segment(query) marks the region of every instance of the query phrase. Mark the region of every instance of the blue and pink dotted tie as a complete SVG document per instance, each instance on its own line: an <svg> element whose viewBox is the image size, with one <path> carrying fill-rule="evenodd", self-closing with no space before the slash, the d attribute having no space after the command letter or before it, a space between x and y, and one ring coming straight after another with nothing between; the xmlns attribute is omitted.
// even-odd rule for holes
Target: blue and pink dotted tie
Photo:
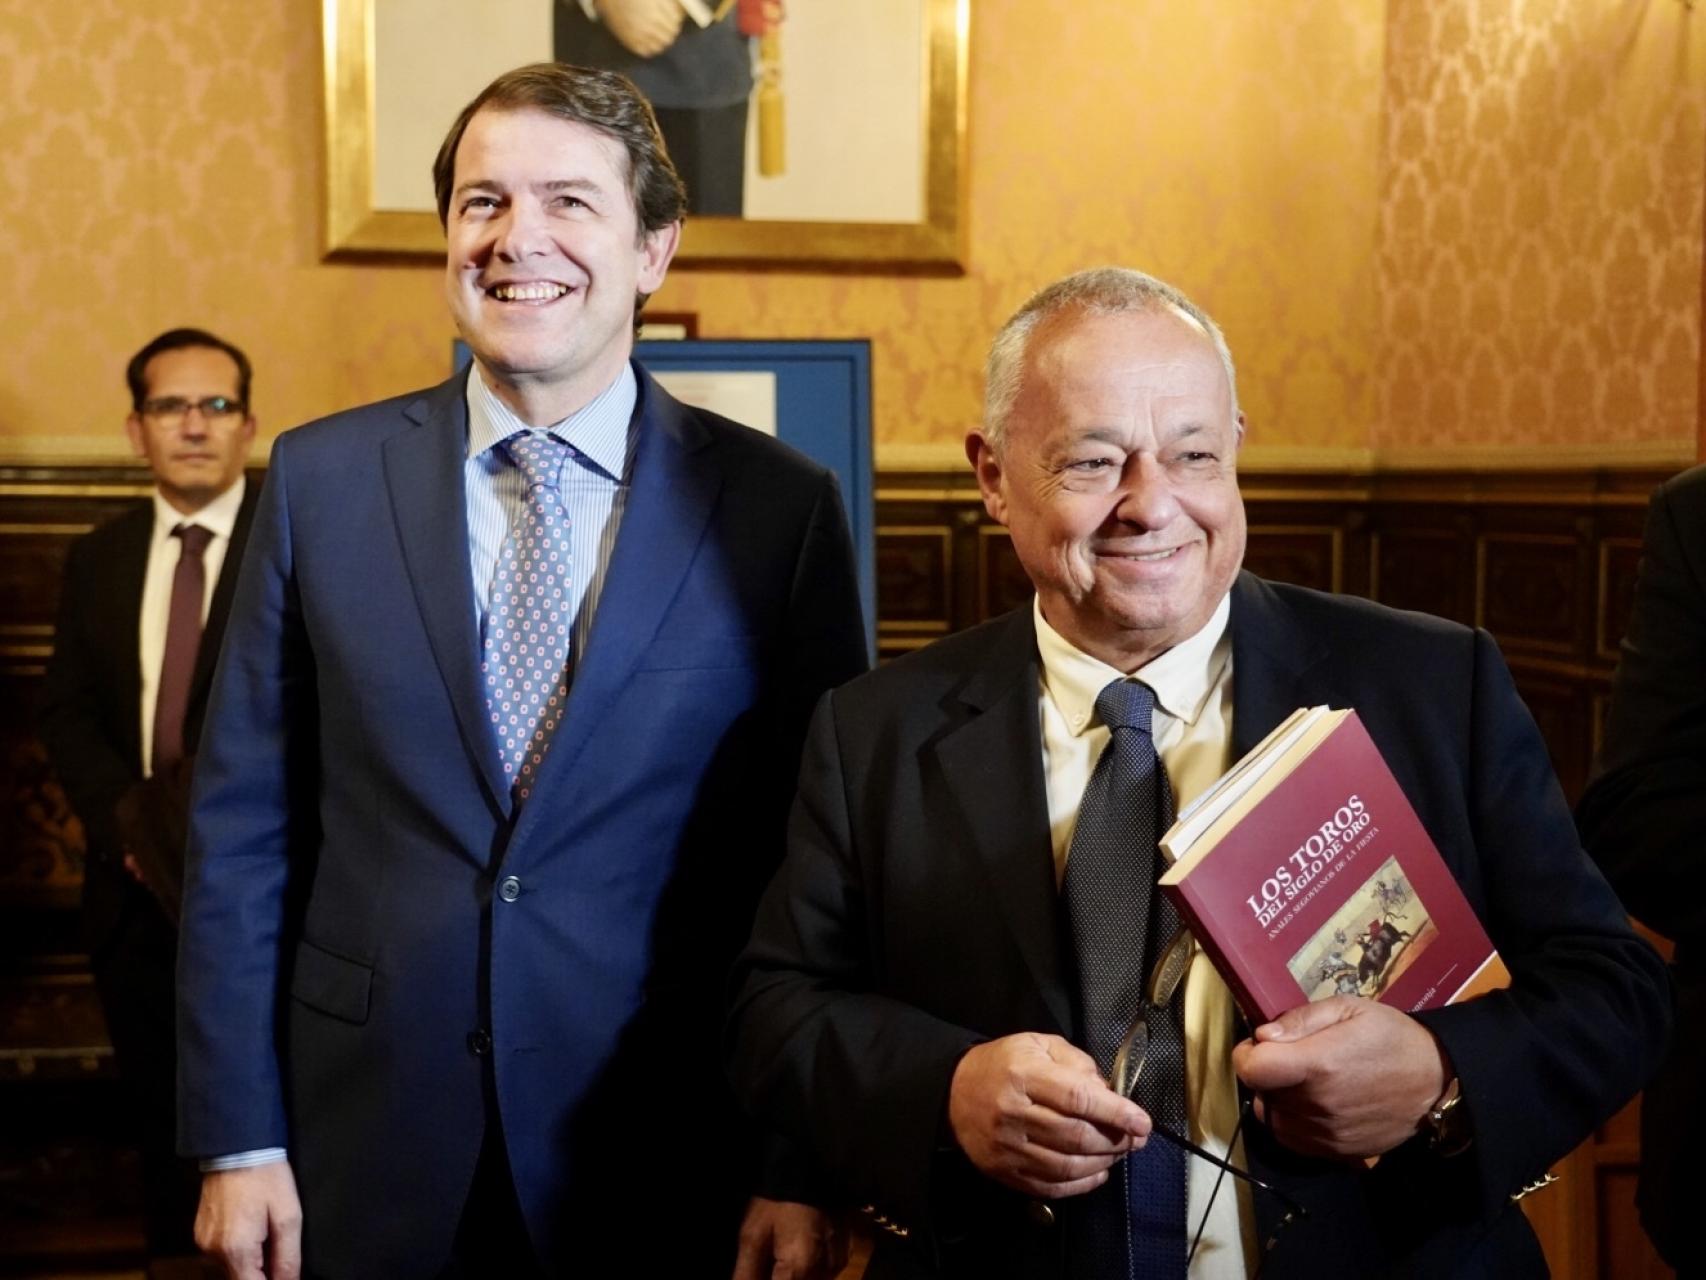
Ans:
<svg viewBox="0 0 1706 1280"><path fill-rule="evenodd" d="M547 434L517 433L499 445L522 471L526 485L526 510L500 549L483 643L482 666L486 687L488 712L498 740L506 775L518 800L526 799L565 707L573 620L569 589L571 566L568 517L559 490L559 474L569 450L567 444Z"/></svg>

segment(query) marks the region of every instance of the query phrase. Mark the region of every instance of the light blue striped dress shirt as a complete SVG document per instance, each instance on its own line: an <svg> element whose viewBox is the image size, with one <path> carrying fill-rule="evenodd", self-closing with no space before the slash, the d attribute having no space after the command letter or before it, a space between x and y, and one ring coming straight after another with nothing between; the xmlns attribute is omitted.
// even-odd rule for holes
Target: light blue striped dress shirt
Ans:
<svg viewBox="0 0 1706 1280"><path fill-rule="evenodd" d="M570 670L585 650L628 495L628 480L639 432L633 420L638 388L632 367L626 364L616 382L569 418L548 428L529 428L490 390L475 367L469 373L466 396L469 416L468 451L464 466L470 560L477 618L483 637L501 545L525 512L525 485L521 471L497 445L519 431L549 433L569 446L569 459L561 472L561 494L569 519L571 566L570 590L575 617Z"/></svg>
<svg viewBox="0 0 1706 1280"><path fill-rule="evenodd" d="M633 366L625 364L621 375L598 397L564 421L543 429L530 427L505 406L485 383L476 366L471 368L466 386L469 427L465 479L470 561L479 634L483 638L498 557L505 539L525 512L525 486L520 469L495 445L521 431L545 431L569 445L569 460L561 474L561 494L570 519L571 591L575 613L570 670L586 646L625 506L639 427L633 418L638 392ZM287 1159L284 1148L268 1148L202 1159L203 1172L240 1169Z"/></svg>

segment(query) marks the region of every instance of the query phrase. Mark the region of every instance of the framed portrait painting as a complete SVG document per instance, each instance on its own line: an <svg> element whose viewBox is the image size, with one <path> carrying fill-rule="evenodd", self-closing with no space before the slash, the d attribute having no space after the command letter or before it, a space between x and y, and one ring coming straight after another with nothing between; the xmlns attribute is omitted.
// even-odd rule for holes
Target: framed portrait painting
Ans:
<svg viewBox="0 0 1706 1280"><path fill-rule="evenodd" d="M328 256L392 255L438 257L444 250L429 175L433 156L459 110L497 75L518 65L555 59L622 70L650 96L688 187L690 210L678 263L854 264L955 270L964 263L968 0L681 0L675 36L663 47L635 39L620 19L620 6L657 0L323 0Z"/></svg>

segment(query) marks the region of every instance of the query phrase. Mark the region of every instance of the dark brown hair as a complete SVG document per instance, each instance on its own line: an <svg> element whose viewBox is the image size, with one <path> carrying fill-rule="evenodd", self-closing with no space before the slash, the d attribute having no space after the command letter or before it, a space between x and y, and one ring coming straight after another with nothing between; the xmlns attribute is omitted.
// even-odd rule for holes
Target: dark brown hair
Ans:
<svg viewBox="0 0 1706 1280"><path fill-rule="evenodd" d="M433 179L441 225L447 227L457 149L472 117L484 107L500 110L533 109L595 129L621 143L628 158L628 185L643 236L682 219L685 207L685 189L668 155L651 106L629 78L615 72L556 63L538 63L518 68L498 77L464 108L450 129L433 164Z"/></svg>
<svg viewBox="0 0 1706 1280"><path fill-rule="evenodd" d="M228 355L236 365L238 373L238 397L245 411L249 408L252 378L251 364L244 352L232 344L204 330L186 327L170 330L153 339L132 357L126 368L126 379L131 395L134 412L140 412L148 394L146 372L148 364L156 357L169 351L191 348L206 348L220 351Z"/></svg>

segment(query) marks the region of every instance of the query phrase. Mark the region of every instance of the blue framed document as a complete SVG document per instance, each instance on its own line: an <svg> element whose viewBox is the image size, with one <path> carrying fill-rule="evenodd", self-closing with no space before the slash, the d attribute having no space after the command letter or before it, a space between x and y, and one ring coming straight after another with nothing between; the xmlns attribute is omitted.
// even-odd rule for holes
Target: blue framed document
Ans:
<svg viewBox="0 0 1706 1280"><path fill-rule="evenodd" d="M832 471L837 477L851 528L868 640L874 651L876 621L870 346L868 340L670 340L637 342L634 354L650 373L677 398L770 433Z"/></svg>
<svg viewBox="0 0 1706 1280"><path fill-rule="evenodd" d="M866 340L684 340L638 341L634 355L675 398L772 434L835 473L851 527L868 642L874 654L876 621L870 343ZM470 359L466 345L456 340L452 360L458 370Z"/></svg>

